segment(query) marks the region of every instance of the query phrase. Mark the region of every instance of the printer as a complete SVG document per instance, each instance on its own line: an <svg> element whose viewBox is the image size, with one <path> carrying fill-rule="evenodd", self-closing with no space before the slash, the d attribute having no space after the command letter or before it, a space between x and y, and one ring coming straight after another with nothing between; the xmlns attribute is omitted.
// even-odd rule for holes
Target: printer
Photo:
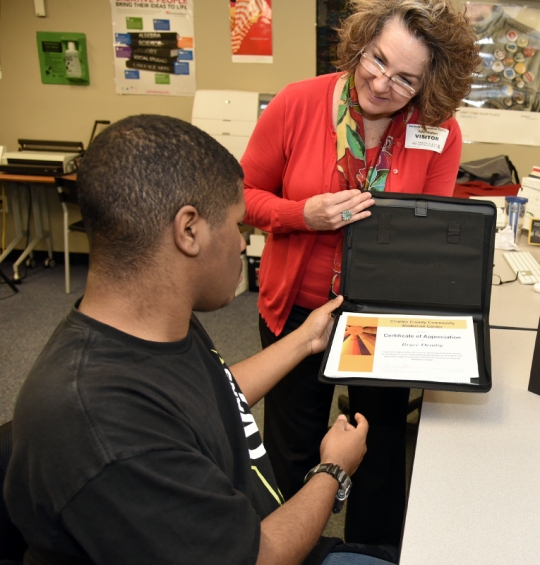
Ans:
<svg viewBox="0 0 540 565"><path fill-rule="evenodd" d="M259 117L274 95L247 91L217 90L196 90L192 113L192 124L206 132L223 145L239 160L242 156L247 146L249 139Z"/></svg>
<svg viewBox="0 0 540 565"><path fill-rule="evenodd" d="M76 171L77 165L77 159L83 154L84 146L82 142L47 141L19 139L19 150L15 152L3 152L0 163L0 171L6 173L28 175L51 176L60 175Z"/></svg>

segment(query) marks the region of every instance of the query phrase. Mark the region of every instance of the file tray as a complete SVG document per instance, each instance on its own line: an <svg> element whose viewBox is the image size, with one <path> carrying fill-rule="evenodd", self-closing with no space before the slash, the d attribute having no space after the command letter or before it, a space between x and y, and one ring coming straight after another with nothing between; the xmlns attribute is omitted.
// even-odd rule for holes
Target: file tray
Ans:
<svg viewBox="0 0 540 565"><path fill-rule="evenodd" d="M489 322L489 317L496 224L496 206L490 202L418 194L376 193L370 217L346 226L344 233L340 289L345 301L337 312L329 343L319 373L319 380L327 383L366 386L393 386L440 390L475 392L488 392L492 385ZM339 316L343 311L378 315L382 314L436 316L471 316L473 320L479 377L464 383L434 382L426 380L379 379L360 376L335 378L326 376L325 371Z"/></svg>

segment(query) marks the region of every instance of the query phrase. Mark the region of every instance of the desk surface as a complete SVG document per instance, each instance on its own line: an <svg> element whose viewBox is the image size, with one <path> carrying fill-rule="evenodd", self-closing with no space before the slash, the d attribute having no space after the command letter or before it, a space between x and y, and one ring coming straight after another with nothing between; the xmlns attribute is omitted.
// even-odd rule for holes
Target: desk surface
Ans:
<svg viewBox="0 0 540 565"><path fill-rule="evenodd" d="M527 391L531 363L536 333L511 330L492 330L493 389L488 394L475 394L425 391L412 478L400 565L488 565L500 564L538 565L540 561L540 396Z"/></svg>
<svg viewBox="0 0 540 565"><path fill-rule="evenodd" d="M0 181L24 183L35 184L33 183L42 184L56 184L55 176L22 175L16 174L12 174L0 172ZM77 173L70 173L69 174L57 175L69 180L77 180Z"/></svg>
<svg viewBox="0 0 540 565"><path fill-rule="evenodd" d="M540 396L527 391L536 331L524 331L491 329L491 352L493 372L493 389L487 394L458 393L434 391L425 391L420 423L405 526L400 565L513 565L540 565ZM537 329L540 316L540 294L517 282L493 287L490 314L490 325ZM500 250L496 250L494 271L505 280L512 278L512 274ZM540 248L522 244L520 251L530 251L539 260Z"/></svg>
<svg viewBox="0 0 540 565"><path fill-rule="evenodd" d="M24 175L4 173L0 172L0 181L10 182L25 183L34 184L32 183L41 184L55 184L55 177L53 176Z"/></svg>
<svg viewBox="0 0 540 565"><path fill-rule="evenodd" d="M517 281L510 283L492 287L490 314L490 326L505 326L521 328L537 329L540 317L540 293L535 292L531 285L524 285ZM514 276L503 256L503 251L496 249L495 254L495 266L493 272L501 276L503 280L511 280ZM530 246L524 243L519 251L529 251L540 263L540 247Z"/></svg>

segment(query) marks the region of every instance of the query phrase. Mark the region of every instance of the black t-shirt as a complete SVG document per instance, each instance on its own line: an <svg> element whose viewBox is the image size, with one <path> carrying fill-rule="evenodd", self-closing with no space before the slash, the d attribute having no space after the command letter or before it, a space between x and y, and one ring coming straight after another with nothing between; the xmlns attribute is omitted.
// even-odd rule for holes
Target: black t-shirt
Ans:
<svg viewBox="0 0 540 565"><path fill-rule="evenodd" d="M199 322L193 316L187 337L179 342L159 343L138 339L87 317L74 309L55 331L23 385L16 404L14 420L14 448L6 483L6 500L13 519L31 545L56 552L89 557L95 564L241 564L256 563L260 539L260 521L282 503L262 440L248 406L233 377Z"/></svg>

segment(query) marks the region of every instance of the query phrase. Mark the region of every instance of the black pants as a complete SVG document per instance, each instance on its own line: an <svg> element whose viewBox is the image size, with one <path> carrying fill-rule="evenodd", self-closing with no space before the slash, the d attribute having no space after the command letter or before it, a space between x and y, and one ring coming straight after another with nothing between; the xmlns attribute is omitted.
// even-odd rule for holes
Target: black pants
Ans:
<svg viewBox="0 0 540 565"><path fill-rule="evenodd" d="M400 545L405 509L406 423L409 389L397 388L352 386L348 388L351 413L359 412L365 416L370 426L367 439L367 453L352 480L353 484L347 507L345 534L346 541L355 543ZM320 461L319 445L327 430L334 386L317 381L317 376L322 360L322 353L306 358L265 396L264 443L271 460L279 487L286 499L290 498L302 487L305 474ZM266 347L299 327L309 314L309 310L294 305L280 338L276 337L261 317L259 323L262 347Z"/></svg>

